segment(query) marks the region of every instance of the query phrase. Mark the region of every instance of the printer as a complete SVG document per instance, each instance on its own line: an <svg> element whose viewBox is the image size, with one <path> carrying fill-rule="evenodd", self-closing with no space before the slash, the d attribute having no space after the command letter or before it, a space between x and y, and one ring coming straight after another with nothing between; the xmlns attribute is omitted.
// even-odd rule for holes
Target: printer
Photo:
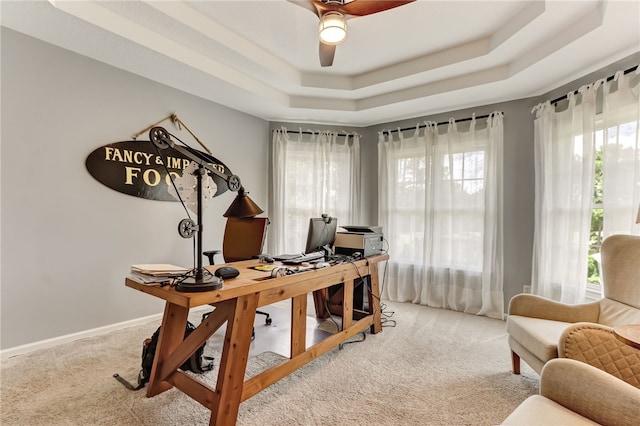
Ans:
<svg viewBox="0 0 640 426"><path fill-rule="evenodd" d="M341 226L346 232L337 232L334 244L335 254L352 255L357 252L361 253L362 258L383 253L383 238L382 227L378 226Z"/></svg>

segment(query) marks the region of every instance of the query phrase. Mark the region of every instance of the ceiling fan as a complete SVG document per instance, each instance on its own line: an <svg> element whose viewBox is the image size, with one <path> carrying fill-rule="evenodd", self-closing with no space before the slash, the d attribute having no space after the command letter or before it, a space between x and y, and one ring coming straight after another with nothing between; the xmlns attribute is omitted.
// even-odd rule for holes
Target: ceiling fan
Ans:
<svg viewBox="0 0 640 426"><path fill-rule="evenodd" d="M337 44L340 44L346 38L346 19L349 18L369 15L387 10L413 2L414 0L354 0L350 1L340 0L287 0L311 11L320 18L319 27L319 54L321 66L327 67L332 65Z"/></svg>

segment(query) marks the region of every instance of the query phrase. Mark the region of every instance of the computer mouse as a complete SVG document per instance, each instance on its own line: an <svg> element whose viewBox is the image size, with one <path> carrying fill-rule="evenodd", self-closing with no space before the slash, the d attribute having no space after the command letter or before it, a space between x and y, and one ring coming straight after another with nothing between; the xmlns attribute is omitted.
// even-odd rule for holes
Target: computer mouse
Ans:
<svg viewBox="0 0 640 426"><path fill-rule="evenodd" d="M314 264L315 269L319 269L329 267L330 265L329 263L325 262L318 262Z"/></svg>
<svg viewBox="0 0 640 426"><path fill-rule="evenodd" d="M274 263L274 259L272 257L268 256L264 255L266 256L262 256L262 260L267 263Z"/></svg>
<svg viewBox="0 0 640 426"><path fill-rule="evenodd" d="M237 268L227 266L223 266L215 270L214 273L215 276L224 279L228 279L236 277L240 274Z"/></svg>

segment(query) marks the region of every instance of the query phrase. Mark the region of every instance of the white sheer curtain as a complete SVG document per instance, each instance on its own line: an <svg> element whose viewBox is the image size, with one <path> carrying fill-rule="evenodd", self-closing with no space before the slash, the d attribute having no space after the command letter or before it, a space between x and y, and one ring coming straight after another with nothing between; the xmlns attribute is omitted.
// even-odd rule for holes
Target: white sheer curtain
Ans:
<svg viewBox="0 0 640 426"><path fill-rule="evenodd" d="M640 234L640 226L635 224L640 206L640 138L639 134L640 112L640 67L633 73L625 74L621 71L615 74L613 81L604 84L603 109L604 134L603 141L603 208L604 212L603 229L603 237L615 234Z"/></svg>
<svg viewBox="0 0 640 426"><path fill-rule="evenodd" d="M587 260L590 243L591 222L594 205L594 173L597 150L602 149L603 174L602 205L604 219L603 238L614 233L637 233L639 228L634 222L636 209L640 200L640 149L638 145L638 85L631 87L628 79L632 76L618 73L613 81L607 82L603 80L581 87L576 94L572 92L567 95L567 109L559 110L548 101L533 108L536 115L534 126L536 201L532 280L532 293L567 303L580 303L584 301L587 287ZM597 105L597 95L601 91L603 95L603 105Z"/></svg>
<svg viewBox="0 0 640 426"><path fill-rule="evenodd" d="M390 258L383 296L391 300L404 301L501 318L503 313L502 218L502 174L503 118L501 113L492 113L483 125L474 118L469 122L469 131L459 131L457 122L450 120L445 133L439 135L437 123L427 122L424 128L417 127L413 136L405 138L401 132L380 132L378 145L379 163L379 218L389 245Z"/></svg>
<svg viewBox="0 0 640 426"><path fill-rule="evenodd" d="M360 160L359 135L353 132L349 134L325 131L316 131L309 135L301 132L290 134L285 127L273 132L272 149L272 173L273 186L270 213L271 220L269 245L268 249L271 254L304 252L309 221L310 217L318 217L324 213L338 218L338 225L358 224L360 216Z"/></svg>
<svg viewBox="0 0 640 426"><path fill-rule="evenodd" d="M568 94L568 107L565 111L555 112L555 107L547 102L536 107L536 118L534 124L535 178L536 189L532 284L532 293L568 303L575 303L584 299L587 279L587 258L589 246L593 180L594 182L595 101L598 84L582 87L579 96L572 92Z"/></svg>

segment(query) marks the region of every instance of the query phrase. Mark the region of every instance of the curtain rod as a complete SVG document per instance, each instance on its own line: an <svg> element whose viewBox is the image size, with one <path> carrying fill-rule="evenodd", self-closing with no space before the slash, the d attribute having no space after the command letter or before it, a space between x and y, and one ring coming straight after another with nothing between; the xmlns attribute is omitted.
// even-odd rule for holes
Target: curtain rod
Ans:
<svg viewBox="0 0 640 426"><path fill-rule="evenodd" d="M563 100L568 98L568 94L559 97L555 99L550 102L551 104L555 104ZM638 66L637 65L628 69L623 72L625 75L632 72L636 70ZM607 77L606 80L607 82L613 80L615 77L615 73L614 75ZM576 95L580 92L576 89L573 93Z"/></svg>
<svg viewBox="0 0 640 426"><path fill-rule="evenodd" d="M315 132L312 131L290 130L287 129L286 132L289 133L312 135L316 133L325 131L332 132L329 130L322 130ZM339 133L338 131L337 136L341 136L352 137L356 135L356 133L349 133L343 132L345 133ZM280 131L280 129L273 129L272 132Z"/></svg>
<svg viewBox="0 0 640 426"><path fill-rule="evenodd" d="M460 119L456 119L455 121L456 123L461 122L470 121L474 119L482 119L490 117L491 114L487 114L474 117L468 117ZM398 132L398 131L402 132L416 129L416 125L412 127L408 127L399 129L389 130L384 130L381 132L389 133L394 132ZM449 124L449 120L445 122L440 122L436 123L437 126ZM426 127L426 125L418 125L417 128L421 128Z"/></svg>

